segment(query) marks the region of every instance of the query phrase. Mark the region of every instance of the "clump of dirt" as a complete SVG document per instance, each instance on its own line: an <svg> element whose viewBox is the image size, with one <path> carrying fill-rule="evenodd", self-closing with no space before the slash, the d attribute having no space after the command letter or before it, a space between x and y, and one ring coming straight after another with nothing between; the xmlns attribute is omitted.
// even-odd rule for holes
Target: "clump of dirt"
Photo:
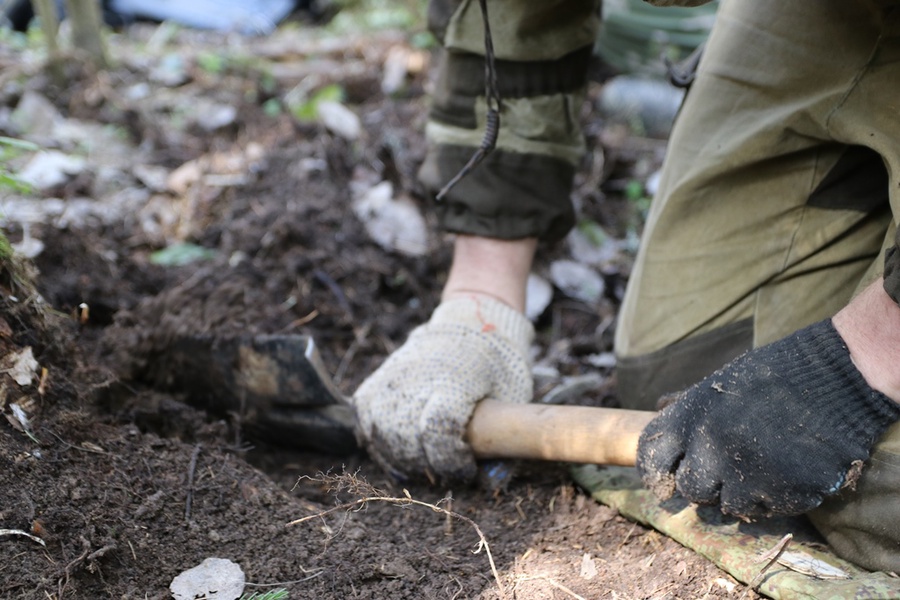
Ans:
<svg viewBox="0 0 900 600"><path fill-rule="evenodd" d="M384 96L377 75L395 36L345 45L341 59L369 64L346 79L355 111L364 116L365 137L351 144L314 123L298 123L288 114L271 115L269 102L296 84L281 80L273 91L254 70L213 77L195 68L185 85L165 90L167 94L206 98L239 107L237 120L223 130L181 129L126 100L146 75L146 59L125 60L111 73L88 75L66 94L56 97L36 79L27 85L48 95L66 114L108 125L124 125L153 165L170 169L213 154L245 155L252 143L266 150L239 185L198 184L180 196L167 191L148 194L145 203L177 203L181 239L210 250L206 259L181 266L155 264L151 257L166 241L135 214L110 223L99 220L35 228L46 249L34 261L40 275L30 276L7 266L0 281L0 356L12 361L30 347L38 364L26 385L2 371L2 407L10 425L0 427L0 526L17 532L0 536L6 557L0 566L0 596L7 598L168 598L168 585L177 574L211 556L232 559L246 571L249 593L284 588L292 598L551 598L555 597L728 598L729 578L712 565L663 536L625 520L572 486L563 465L523 464L504 490L406 485L388 480L361 452L337 456L300 450L298 440L255 439L238 410L205 411L154 367L176 337L300 333L314 338L340 390L349 394L434 308L450 262L449 239L434 234L425 255L413 257L386 250L372 241L350 208L351 183L367 176L390 181L428 215L428 205L413 177L422 158L427 70L411 75L405 94ZM611 350L612 321L627 271L607 272L608 293L594 305L558 294L537 324L541 360L564 376L597 372L589 358ZM621 176L633 159L625 143L584 166L578 196L583 212L619 234L629 226L628 204L619 195L599 200L598 184ZM171 41L192 51L217 49L228 37L184 32ZM579 401L601 405L614 402L615 381L603 370L602 384ZM88 179L77 187L59 191L66 201L98 190ZM475 523L488 543L500 579L495 578L480 539ZM600 130L588 128L596 156L604 152ZM544 248L539 269L566 249ZM28 425L12 416L11 403L25 406ZM466 519L408 503L409 499L436 505ZM398 500L357 502L371 493ZM343 502L355 503L353 510L328 511ZM287 523L310 514L321 516L294 526ZM153 33L134 29L136 44ZM27 286L33 278L43 300Z"/></svg>

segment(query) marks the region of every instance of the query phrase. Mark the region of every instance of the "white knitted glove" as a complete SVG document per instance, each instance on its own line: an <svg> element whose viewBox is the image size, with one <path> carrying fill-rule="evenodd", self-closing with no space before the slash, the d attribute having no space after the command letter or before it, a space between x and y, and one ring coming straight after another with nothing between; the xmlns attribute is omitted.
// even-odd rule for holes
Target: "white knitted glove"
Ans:
<svg viewBox="0 0 900 600"><path fill-rule="evenodd" d="M488 397L508 402L526 403L532 401L533 383L527 357L534 330L527 318L513 308L490 298L473 296L443 302L434 312L429 322L415 329L401 348L394 352L379 369L363 382L352 399L358 418L357 435L372 457L393 476L400 478L420 478L427 473L442 480L472 481L477 473L473 452L462 439L477 402Z"/></svg>

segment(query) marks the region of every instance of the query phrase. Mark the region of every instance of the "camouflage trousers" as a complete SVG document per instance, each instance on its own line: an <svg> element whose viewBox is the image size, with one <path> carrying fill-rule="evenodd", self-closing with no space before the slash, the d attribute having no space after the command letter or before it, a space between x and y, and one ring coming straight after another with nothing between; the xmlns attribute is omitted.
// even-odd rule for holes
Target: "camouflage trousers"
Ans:
<svg viewBox="0 0 900 600"><path fill-rule="evenodd" d="M500 239L538 238L555 241L565 236L576 222L570 196L575 171L585 151L580 119L590 61L599 25L597 0L543 0L535 3L518 0L490 0L489 8L499 96L503 99L501 123L496 148L434 207L443 230ZM485 45L482 15L476 0L431 0L429 7L429 26L443 45L426 130L428 153L418 175L426 188L436 193L461 170L481 144L487 123L488 103L485 92Z"/></svg>
<svg viewBox="0 0 900 600"><path fill-rule="evenodd" d="M900 255L896 225L900 212L900 14L896 0L731 0L722 4L697 74L673 129L659 193L654 201L621 312L616 341L619 389L625 403L634 408L652 408L660 395L686 387L748 349L774 341L806 325L833 315L867 284L884 276L886 291L900 301ZM839 553L867 568L900 571L900 426L893 427L877 446L858 490L830 502L810 517Z"/></svg>

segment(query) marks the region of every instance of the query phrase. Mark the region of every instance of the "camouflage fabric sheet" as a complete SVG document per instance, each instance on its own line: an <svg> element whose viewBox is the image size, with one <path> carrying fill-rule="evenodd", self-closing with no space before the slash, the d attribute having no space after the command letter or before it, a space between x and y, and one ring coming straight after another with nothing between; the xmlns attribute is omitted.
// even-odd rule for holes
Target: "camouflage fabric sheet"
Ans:
<svg viewBox="0 0 900 600"><path fill-rule="evenodd" d="M573 476L577 483L590 492L593 498L619 511L622 515L655 529L707 558L738 580L746 584L753 582L756 592L777 600L813 599L818 600L879 599L900 599L900 579L889 574L865 571L830 553L805 518L774 519L761 523L746 523L723 515L714 507L696 507L679 498L661 502L642 486L634 468L586 466L572 466ZM760 555L774 548L787 533L794 534L782 559L792 556L810 560L807 564L795 564L790 568L779 562L771 565L761 577L756 577L769 561L759 559Z"/></svg>

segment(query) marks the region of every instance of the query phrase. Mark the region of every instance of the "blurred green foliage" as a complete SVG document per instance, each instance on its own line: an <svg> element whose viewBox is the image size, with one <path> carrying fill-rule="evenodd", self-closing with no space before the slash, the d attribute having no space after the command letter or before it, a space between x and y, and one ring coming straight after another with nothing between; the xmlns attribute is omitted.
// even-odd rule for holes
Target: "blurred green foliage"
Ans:
<svg viewBox="0 0 900 600"><path fill-rule="evenodd" d="M328 29L334 33L346 34L360 31L386 29L426 30L426 18L427 0L336 0L336 4L340 7L339 12L328 25Z"/></svg>
<svg viewBox="0 0 900 600"><path fill-rule="evenodd" d="M322 101L342 102L345 95L343 88L337 84L330 84L319 89L310 96L297 102L289 101L288 108L293 116L298 120L302 122L312 122L316 120L318 115L318 106Z"/></svg>
<svg viewBox="0 0 900 600"><path fill-rule="evenodd" d="M150 259L151 263L163 266L182 266L202 260L207 260L212 258L216 255L214 251L195 244L184 242L179 242L151 254Z"/></svg>
<svg viewBox="0 0 900 600"><path fill-rule="evenodd" d="M250 595L244 594L239 600L287 600L289 597L289 592L285 589L279 589L263 592L254 592Z"/></svg>
<svg viewBox="0 0 900 600"><path fill-rule="evenodd" d="M40 149L37 145L27 141L15 138L0 136L0 191L7 189L22 193L27 193L31 191L31 186L17 178L13 172L9 169L9 161L25 152L35 152Z"/></svg>

